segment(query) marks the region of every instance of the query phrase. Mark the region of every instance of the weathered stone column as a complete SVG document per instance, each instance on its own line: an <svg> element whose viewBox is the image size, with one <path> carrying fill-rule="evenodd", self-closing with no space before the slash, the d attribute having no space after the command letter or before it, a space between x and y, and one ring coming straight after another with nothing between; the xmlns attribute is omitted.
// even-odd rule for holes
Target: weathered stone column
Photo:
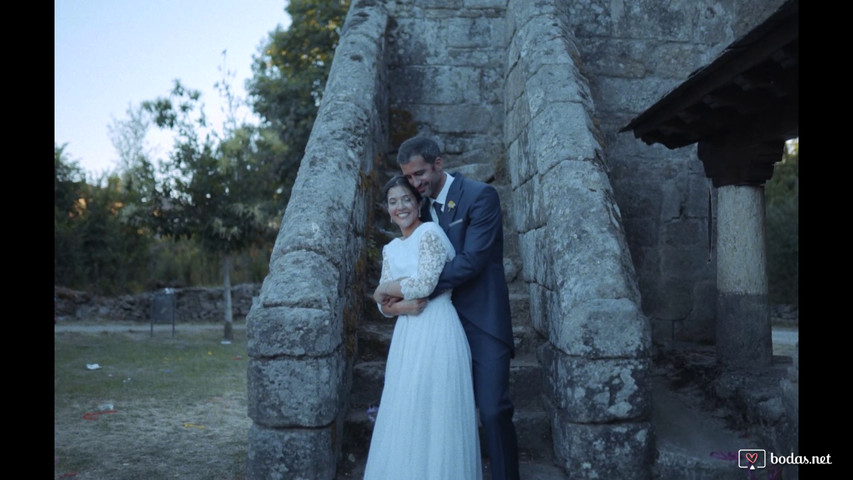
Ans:
<svg viewBox="0 0 853 480"><path fill-rule="evenodd" d="M529 285L531 323L546 339L537 352L545 376L547 405L552 421L553 449L558 463L572 479L651 480L654 460L654 433L651 423L651 332L649 322L641 310L641 298L619 211L606 169L589 85L577 61L579 55L563 9L557 1L510 0L507 5L508 69L505 93L507 162L513 190L514 224L518 232L524 279Z"/></svg>
<svg viewBox="0 0 853 480"><path fill-rule="evenodd" d="M315 121L270 260L270 270L247 317L247 391L248 413L253 422L248 434L247 480L333 480L340 455L344 420L349 403L352 364L356 348L356 328L366 298L362 289L366 281L367 231L374 205L375 163L387 149L386 138L387 99L383 90L385 33L388 17L383 7L372 2L354 2L347 16Z"/></svg>
<svg viewBox="0 0 853 480"><path fill-rule="evenodd" d="M768 303L768 282L766 268L765 201L763 187L749 186L725 186L718 189L717 261L717 286L718 290L716 332L717 358L725 365L736 368L746 368L770 365L772 358L772 339Z"/></svg>
<svg viewBox="0 0 853 480"><path fill-rule="evenodd" d="M738 369L769 366L772 361L772 335L769 314L766 262L765 210L764 183L772 176L774 163L781 160L785 140L761 142L735 142L733 138L699 142L697 151L707 175L718 189L717 240L717 290L716 345L718 361L728 368Z"/></svg>

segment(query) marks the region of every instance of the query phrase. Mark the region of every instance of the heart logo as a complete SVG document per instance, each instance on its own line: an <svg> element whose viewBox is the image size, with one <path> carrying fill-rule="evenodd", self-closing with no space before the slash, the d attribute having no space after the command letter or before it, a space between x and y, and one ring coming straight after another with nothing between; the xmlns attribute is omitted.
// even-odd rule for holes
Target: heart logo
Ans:
<svg viewBox="0 0 853 480"><path fill-rule="evenodd" d="M749 453L745 453L745 459L751 463L755 463L757 461L758 457L758 456L757 452L747 452Z"/></svg>

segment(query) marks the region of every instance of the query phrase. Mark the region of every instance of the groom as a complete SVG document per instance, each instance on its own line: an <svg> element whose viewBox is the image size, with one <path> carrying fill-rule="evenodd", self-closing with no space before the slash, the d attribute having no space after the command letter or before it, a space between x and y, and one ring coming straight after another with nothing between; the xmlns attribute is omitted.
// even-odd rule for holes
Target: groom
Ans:
<svg viewBox="0 0 853 480"><path fill-rule="evenodd" d="M456 257L444 267L434 292L453 289L452 299L468 338L472 356L474 393L484 434L485 451L489 458L492 480L517 480L519 476L516 432L512 420L514 408L509 397L509 369L514 350L508 291L503 264L503 233L500 201L496 190L490 185L444 172L438 144L429 138L415 137L404 141L398 152L397 161L408 181L429 201L430 215L445 231L456 251Z"/></svg>

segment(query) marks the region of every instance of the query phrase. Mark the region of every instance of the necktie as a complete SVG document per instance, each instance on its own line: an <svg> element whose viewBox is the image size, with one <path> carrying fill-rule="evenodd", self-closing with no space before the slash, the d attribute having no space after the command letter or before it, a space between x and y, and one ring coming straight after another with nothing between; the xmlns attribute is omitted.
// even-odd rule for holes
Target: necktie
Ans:
<svg viewBox="0 0 853 480"><path fill-rule="evenodd" d="M436 223L437 222L439 221L442 205L441 203L433 201L432 204L434 208L434 212L433 219Z"/></svg>

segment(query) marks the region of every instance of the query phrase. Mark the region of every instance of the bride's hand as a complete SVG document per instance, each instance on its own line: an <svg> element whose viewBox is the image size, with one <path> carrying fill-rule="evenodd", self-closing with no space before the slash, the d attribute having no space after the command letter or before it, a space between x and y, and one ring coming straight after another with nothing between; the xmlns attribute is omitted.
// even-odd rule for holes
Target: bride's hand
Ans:
<svg viewBox="0 0 853 480"><path fill-rule="evenodd" d="M386 294L378 287L374 292L373 297L375 302L384 305L388 305L395 302L399 300Z"/></svg>
<svg viewBox="0 0 853 480"><path fill-rule="evenodd" d="M373 297L376 303L385 304L389 302L389 299L398 298L403 298L400 282L407 277L385 282L378 285L374 292Z"/></svg>
<svg viewBox="0 0 853 480"><path fill-rule="evenodd" d="M418 315L423 312L428 302L427 298L418 298L420 299L404 300L401 301L396 304L398 309L401 315Z"/></svg>

